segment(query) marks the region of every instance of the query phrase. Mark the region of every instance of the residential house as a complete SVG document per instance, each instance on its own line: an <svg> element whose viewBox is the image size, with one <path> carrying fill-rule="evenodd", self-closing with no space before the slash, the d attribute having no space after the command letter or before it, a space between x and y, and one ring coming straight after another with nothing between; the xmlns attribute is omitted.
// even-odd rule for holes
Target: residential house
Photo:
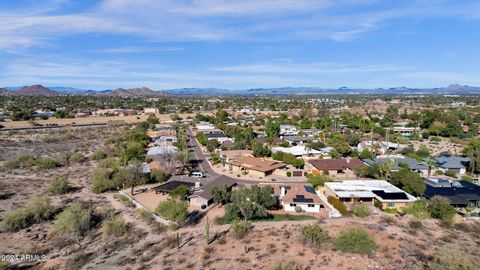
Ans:
<svg viewBox="0 0 480 270"><path fill-rule="evenodd" d="M296 127L293 125L280 125L280 135L283 136L294 136L298 135L298 131Z"/></svg>
<svg viewBox="0 0 480 270"><path fill-rule="evenodd" d="M175 136L161 136L157 138L154 142L156 144L169 143L173 143L178 141L178 138Z"/></svg>
<svg viewBox="0 0 480 270"><path fill-rule="evenodd" d="M259 137L261 138L255 138L254 141L256 143L264 144L269 143L273 145L287 144L289 143L279 137L268 138L264 137Z"/></svg>
<svg viewBox="0 0 480 270"><path fill-rule="evenodd" d="M214 125L208 122L200 122L196 124L196 128L199 130L208 130L215 129Z"/></svg>
<svg viewBox="0 0 480 270"><path fill-rule="evenodd" d="M314 168L311 173L314 174L319 174L321 173L331 175L335 175L344 174L348 173L353 175L353 172L355 169L364 168L365 164L361 160L357 159L352 159L346 158L348 159L320 159L309 161Z"/></svg>
<svg viewBox="0 0 480 270"><path fill-rule="evenodd" d="M200 207L203 209L208 207L213 201L213 196L212 191L215 186L226 186L227 190L232 190L233 187L237 185L235 181L225 177L218 177L207 184L203 185L199 182L196 182L192 193L188 198L191 205Z"/></svg>
<svg viewBox="0 0 480 270"><path fill-rule="evenodd" d="M358 144L356 149L360 154L364 149L368 150L372 152L379 151L375 154L385 154L389 151L387 150L392 150L394 151L398 149L400 144L396 143L392 143L387 141L381 141L377 142L373 141L363 141Z"/></svg>
<svg viewBox="0 0 480 270"><path fill-rule="evenodd" d="M289 143L291 145L301 145L306 144L312 142L318 142L318 138L314 137L306 136L284 136L283 139Z"/></svg>
<svg viewBox="0 0 480 270"><path fill-rule="evenodd" d="M415 133L420 131L421 130L417 127L405 127L399 126L397 127L393 127L393 132L399 133L404 137L410 137Z"/></svg>
<svg viewBox="0 0 480 270"><path fill-rule="evenodd" d="M437 179L430 178L425 180L426 186L423 196L424 198L429 199L433 198L435 196L441 196L447 198L452 206L457 207L480 207L480 186L466 181L461 180L457 180Z"/></svg>
<svg viewBox="0 0 480 270"><path fill-rule="evenodd" d="M220 157L223 161L223 162L227 163L232 161L237 160L244 156L252 156L253 152L252 150L229 150L225 151L220 151Z"/></svg>
<svg viewBox="0 0 480 270"><path fill-rule="evenodd" d="M279 152L288 153L293 155L297 157L318 157L322 155L322 151L320 151L315 149L311 149L307 147L304 145L296 145L298 146L286 147L272 147L272 149L271 149L273 153Z"/></svg>
<svg viewBox="0 0 480 270"><path fill-rule="evenodd" d="M386 181L380 180L347 180L339 182L326 182L324 185L324 194L327 196L332 196L347 204L359 202L364 202L374 204L376 200L381 203L383 209L395 209L399 210L418 199L391 184Z"/></svg>
<svg viewBox="0 0 480 270"><path fill-rule="evenodd" d="M147 158L151 158L154 159L154 157L160 155L175 154L178 152L178 148L175 146L165 145L163 146L157 146L149 148L146 155Z"/></svg>
<svg viewBox="0 0 480 270"><path fill-rule="evenodd" d="M434 159L439 170L445 173L447 170L453 171L457 174L465 174L467 171L468 166L469 168L470 159L465 157L453 156L443 155L438 157L432 158Z"/></svg>
<svg viewBox="0 0 480 270"><path fill-rule="evenodd" d="M399 171L403 164L408 166L410 170L418 173L422 176L427 176L429 171L429 166L427 162L413 158L406 157L402 156L399 156L395 158L382 158L364 159L363 162L369 166L372 166L376 164L382 164L387 162L391 160L393 162L392 166L391 171Z"/></svg>
<svg viewBox="0 0 480 270"><path fill-rule="evenodd" d="M301 210L301 212L308 212L319 213L322 209L326 209L325 204L319 197L316 192L314 188L310 184L296 183L289 183L287 184L280 185L280 191L278 196L280 201L280 203L283 207L284 211L291 212L300 212L297 210Z"/></svg>
<svg viewBox="0 0 480 270"><path fill-rule="evenodd" d="M208 140L216 140L221 144L223 144L225 141L229 141L234 142L234 139L232 138L230 138L223 133L223 131L215 131L217 132L213 132L203 133L207 136Z"/></svg>
<svg viewBox="0 0 480 270"><path fill-rule="evenodd" d="M286 164L282 162L267 159L248 156L244 156L236 160L232 161L227 164L229 170L235 173L242 174L249 174L253 176L260 177L264 177L273 174L275 170L282 169L286 168Z"/></svg>

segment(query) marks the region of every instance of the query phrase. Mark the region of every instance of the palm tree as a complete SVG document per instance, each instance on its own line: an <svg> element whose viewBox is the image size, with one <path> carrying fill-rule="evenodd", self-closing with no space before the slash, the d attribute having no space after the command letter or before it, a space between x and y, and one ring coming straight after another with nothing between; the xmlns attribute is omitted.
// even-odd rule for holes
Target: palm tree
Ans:
<svg viewBox="0 0 480 270"><path fill-rule="evenodd" d="M380 179L385 180L389 179L391 175L390 174L392 167L393 169L394 161L390 159L383 163L379 164L378 167L378 175Z"/></svg>
<svg viewBox="0 0 480 270"><path fill-rule="evenodd" d="M428 168L428 175L430 178L432 170L436 165L436 161L433 159L429 159L427 160Z"/></svg>

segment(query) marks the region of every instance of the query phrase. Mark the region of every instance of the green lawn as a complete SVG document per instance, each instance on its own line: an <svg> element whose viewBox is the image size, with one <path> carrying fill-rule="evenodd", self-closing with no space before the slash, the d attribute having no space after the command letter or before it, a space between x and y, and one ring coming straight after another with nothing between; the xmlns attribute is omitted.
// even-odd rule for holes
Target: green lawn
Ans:
<svg viewBox="0 0 480 270"><path fill-rule="evenodd" d="M269 222L290 221L295 221L310 220L315 219L314 217L305 215L299 215L279 214L274 214L267 218L251 220L251 222ZM218 219L218 223L221 225L228 224L232 222L228 220L227 219L226 221L223 217Z"/></svg>

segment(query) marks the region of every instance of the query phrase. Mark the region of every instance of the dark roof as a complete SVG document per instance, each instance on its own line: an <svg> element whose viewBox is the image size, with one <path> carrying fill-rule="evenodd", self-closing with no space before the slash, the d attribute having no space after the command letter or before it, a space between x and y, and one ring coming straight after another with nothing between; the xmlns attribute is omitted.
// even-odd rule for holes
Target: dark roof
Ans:
<svg viewBox="0 0 480 270"><path fill-rule="evenodd" d="M409 199L406 193L404 192L386 192L383 190L372 190L372 192L381 198L385 200L407 200Z"/></svg>
<svg viewBox="0 0 480 270"><path fill-rule="evenodd" d="M222 132L215 132L213 133L204 134L208 137L206 138L215 138L228 137Z"/></svg>
<svg viewBox="0 0 480 270"><path fill-rule="evenodd" d="M293 198L293 202L304 202L302 203L308 202L312 202L313 204L314 200L310 198L305 198L304 195L298 195L297 193L296 197Z"/></svg>
<svg viewBox="0 0 480 270"><path fill-rule="evenodd" d="M393 160L393 164L392 169L394 170L398 170L401 168L401 164L407 164L410 169L413 170L427 170L429 167L427 163L423 161L419 161L413 158L406 157L404 158L398 158L394 159L382 158L364 159L363 162L364 162L369 166L371 166L375 164L382 164L388 162L389 160Z"/></svg>
<svg viewBox="0 0 480 270"><path fill-rule="evenodd" d="M230 179L222 177L220 177L215 179L211 182L203 186L201 186L199 191L193 193L192 196L198 196L206 199L209 200L213 198L212 191L215 186L220 186L225 185L229 190L232 186L236 185L236 182Z"/></svg>
<svg viewBox="0 0 480 270"><path fill-rule="evenodd" d="M460 183L452 186L445 186L447 185L439 186L435 186L430 183L426 180L426 189L423 195L428 198L431 198L435 196L442 196L448 198L451 202L451 204L458 205L466 205L471 202L480 200L480 186L470 183L466 181L455 181Z"/></svg>
<svg viewBox="0 0 480 270"><path fill-rule="evenodd" d="M320 160L309 161L315 168L322 171L325 170L343 170L348 168L351 169L361 168L365 167L365 165L361 160L357 159L350 159L348 162L347 159L318 159Z"/></svg>
<svg viewBox="0 0 480 270"><path fill-rule="evenodd" d="M191 187L195 185L195 183L190 182L178 181L175 180L166 182L165 183L154 188L157 192L165 192L169 193L170 192L176 188L183 185L184 186Z"/></svg>

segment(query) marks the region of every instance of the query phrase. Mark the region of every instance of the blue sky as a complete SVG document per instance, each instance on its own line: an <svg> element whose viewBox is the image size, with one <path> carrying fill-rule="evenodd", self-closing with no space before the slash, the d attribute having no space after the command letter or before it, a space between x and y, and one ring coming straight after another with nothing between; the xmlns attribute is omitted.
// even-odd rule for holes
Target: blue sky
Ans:
<svg viewBox="0 0 480 270"><path fill-rule="evenodd" d="M5 0L0 2L0 85L9 86L40 84L51 86L68 86L86 89L105 89L146 86L156 90L187 87L213 87L234 89L243 88L301 86L335 87L391 87L395 86L422 87L445 86L453 83L480 85L480 1L454 0L262 0L97 0Z"/></svg>

